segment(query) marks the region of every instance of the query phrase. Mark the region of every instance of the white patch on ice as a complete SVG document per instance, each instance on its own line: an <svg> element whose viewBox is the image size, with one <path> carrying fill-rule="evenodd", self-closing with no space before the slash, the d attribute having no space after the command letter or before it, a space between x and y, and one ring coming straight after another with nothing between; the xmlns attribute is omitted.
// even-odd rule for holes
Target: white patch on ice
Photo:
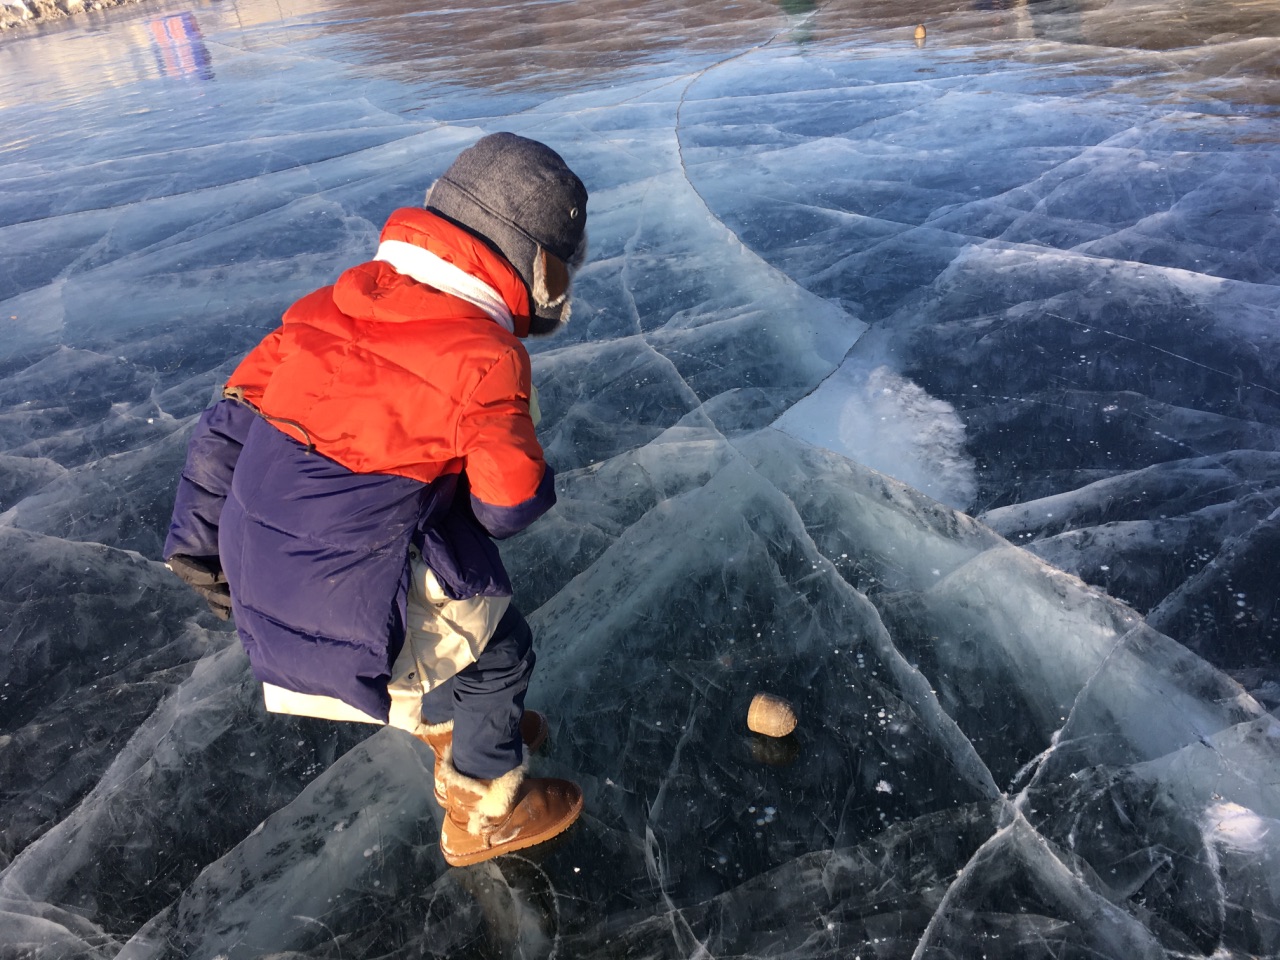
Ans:
<svg viewBox="0 0 1280 960"><path fill-rule="evenodd" d="M964 451L965 428L951 403L932 397L917 384L882 365L868 371L861 362L846 363L811 394L784 413L774 425L785 432L891 476L954 508L965 509L971 504L976 492L975 467Z"/></svg>
<svg viewBox="0 0 1280 960"><path fill-rule="evenodd" d="M893 790L892 786L886 780L879 780L875 787L876 792L879 792L888 794L892 794Z"/></svg>
<svg viewBox="0 0 1280 960"><path fill-rule="evenodd" d="M1270 822L1247 808L1233 802L1222 802L1209 808L1206 820L1208 838L1212 841L1243 851L1256 851L1261 849L1263 842L1270 829Z"/></svg>

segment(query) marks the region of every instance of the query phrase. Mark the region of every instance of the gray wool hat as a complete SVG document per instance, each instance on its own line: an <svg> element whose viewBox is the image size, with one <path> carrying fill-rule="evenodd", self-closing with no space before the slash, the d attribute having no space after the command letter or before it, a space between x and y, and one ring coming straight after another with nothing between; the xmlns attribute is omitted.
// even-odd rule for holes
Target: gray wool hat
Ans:
<svg viewBox="0 0 1280 960"><path fill-rule="evenodd" d="M535 311L532 333L547 333L567 319L569 278L584 257L587 190L556 152L539 142L509 133L487 135L463 152L427 192L426 207L477 234L498 249L517 270L529 288Z"/></svg>

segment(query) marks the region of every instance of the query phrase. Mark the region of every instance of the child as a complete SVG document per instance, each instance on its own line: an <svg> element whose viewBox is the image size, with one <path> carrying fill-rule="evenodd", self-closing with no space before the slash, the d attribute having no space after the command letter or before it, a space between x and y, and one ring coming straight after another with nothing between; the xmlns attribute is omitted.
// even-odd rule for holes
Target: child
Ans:
<svg viewBox="0 0 1280 960"><path fill-rule="evenodd" d="M568 319L570 278L585 256L586 189L557 153L537 142L503 132L485 137L462 153L427 194L426 209L397 209L385 225L376 257L295 303L228 379L222 399L204 412L190 441L164 556L171 569L206 598L216 613L233 618L271 711L395 725L429 742L436 754L436 795L447 809L440 843L447 863L460 866L540 843L566 830L582 811L582 791L568 780L525 778L522 749L545 740L546 720L522 706L535 659L529 627L512 603L510 582L493 541L521 531L555 503L553 476L534 433L536 402L523 336L551 333Z"/></svg>

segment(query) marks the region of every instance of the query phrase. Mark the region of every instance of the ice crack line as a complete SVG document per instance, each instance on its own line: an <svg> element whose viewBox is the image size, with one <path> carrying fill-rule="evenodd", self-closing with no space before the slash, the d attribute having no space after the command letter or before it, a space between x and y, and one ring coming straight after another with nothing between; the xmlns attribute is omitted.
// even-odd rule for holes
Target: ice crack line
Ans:
<svg viewBox="0 0 1280 960"><path fill-rule="evenodd" d="M635 329L636 334L642 338L644 337L643 319L635 296L632 275L632 256L644 230L649 190L646 188L640 202L635 230L624 244L619 279Z"/></svg>
<svg viewBox="0 0 1280 960"><path fill-rule="evenodd" d="M693 737L700 705L700 691L695 687L690 696L690 705L683 732L675 746L667 773L650 808L648 822L645 827L645 849L646 863L652 877L657 884L668 913L672 937L681 950L692 958L709 958L713 957L705 943L699 940L681 911L675 904L666 888L665 871L654 828L660 816L669 784L678 774L680 759L683 749ZM688 946L690 939L698 948L691 952Z"/></svg>
<svg viewBox="0 0 1280 960"><path fill-rule="evenodd" d="M536 862L520 854L509 854L512 858L525 863L528 867L541 875L551 895L550 899L554 914L555 931L550 948L545 960L555 960L558 954L562 937L561 932L562 922L559 904L560 896L547 872ZM518 908L522 905L518 899L513 897Z"/></svg>
<svg viewBox="0 0 1280 960"><path fill-rule="evenodd" d="M741 451L736 451L743 465L778 494L787 505L796 535L813 554L820 559L836 590L844 594L852 605L863 610L874 627L868 642L893 676L904 699L916 706L922 719L932 721L942 744L950 749L948 757L959 773L978 792L994 800L1004 796L987 766L967 736L952 717L944 710L925 675L898 650L875 605L841 576L810 534L809 529L792 499L755 468Z"/></svg>
<svg viewBox="0 0 1280 960"><path fill-rule="evenodd" d="M1074 889L1081 887L1081 880L1062 859L1049 841L1026 818L1022 808L1032 783L1013 799L996 785L987 767L969 739L938 702L925 676L905 658L895 645L873 604L839 576L811 536L799 512L783 491L774 486L780 496L789 504L798 529L809 548L826 562L832 573L836 588L844 591L853 603L866 606L876 628L867 640L893 674L904 699L915 703L922 718L935 721L937 734L949 751L948 757L963 777L1011 814L1010 822L999 828L981 845L960 869L944 894L913 952L913 960L921 960L953 904L962 896L976 870L1008 844L1025 834L1045 855L1042 866ZM1108 662L1141 624L1119 637L1077 696L1063 728L1068 725L1086 691L1091 687ZM1117 910L1116 919L1125 922L1136 943L1143 943L1147 933L1122 910ZM1053 735L1049 750L1035 761L1038 775L1044 761L1057 746L1060 730ZM1090 900L1089 906L1105 907L1105 903Z"/></svg>
<svg viewBox="0 0 1280 960"><path fill-rule="evenodd" d="M1097 331L1119 339L1139 345L1173 358L1201 368L1235 381L1240 385L1247 385L1261 390L1274 396L1280 397L1280 392L1244 378L1242 370L1234 374L1135 338L1080 321L1053 314L1046 314L1047 317L1076 325L1089 332Z"/></svg>
<svg viewBox="0 0 1280 960"><path fill-rule="evenodd" d="M1048 747L1017 771L1010 785L1011 790L1024 776L1028 777L1026 785L1012 799L1013 806L1022 816L1029 792L1037 783L1048 759L1057 751L1062 735L1070 726L1079 706L1113 658L1135 632L1146 624L1140 619L1138 624L1119 636L1077 693L1061 726L1051 734Z"/></svg>
<svg viewBox="0 0 1280 960"><path fill-rule="evenodd" d="M713 221L721 226L746 250L751 250L732 229L717 215L693 182L685 156L681 136L683 114L692 86L711 72L738 60L756 53L774 44L795 25L788 25L764 41L712 64L694 73L684 85L677 103L673 133L681 174L691 190ZM765 268L774 272L790 283L796 283L791 277L761 258L757 258ZM815 8L805 20L815 18L828 4L822 4Z"/></svg>

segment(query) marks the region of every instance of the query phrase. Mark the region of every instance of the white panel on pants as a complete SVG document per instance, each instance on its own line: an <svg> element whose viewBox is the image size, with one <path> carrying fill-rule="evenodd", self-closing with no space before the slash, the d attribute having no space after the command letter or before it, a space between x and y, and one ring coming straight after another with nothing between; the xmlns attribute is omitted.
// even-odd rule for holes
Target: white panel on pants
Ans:
<svg viewBox="0 0 1280 960"><path fill-rule="evenodd" d="M510 603L510 597L476 597L464 600L453 600L447 596L434 574L413 551L411 556L405 644L393 667L388 689L392 700L389 724L418 734L422 729L421 704L422 696L476 661L495 632Z"/></svg>
<svg viewBox="0 0 1280 960"><path fill-rule="evenodd" d="M405 643L393 666L388 688L391 698L389 725L417 733L424 732L420 704L424 695L476 661L495 632L510 603L510 597L477 597L457 601L447 597L437 578L413 550L410 555L410 576ZM343 721L378 723L382 721L331 697L301 694L264 682L264 695L268 711Z"/></svg>

